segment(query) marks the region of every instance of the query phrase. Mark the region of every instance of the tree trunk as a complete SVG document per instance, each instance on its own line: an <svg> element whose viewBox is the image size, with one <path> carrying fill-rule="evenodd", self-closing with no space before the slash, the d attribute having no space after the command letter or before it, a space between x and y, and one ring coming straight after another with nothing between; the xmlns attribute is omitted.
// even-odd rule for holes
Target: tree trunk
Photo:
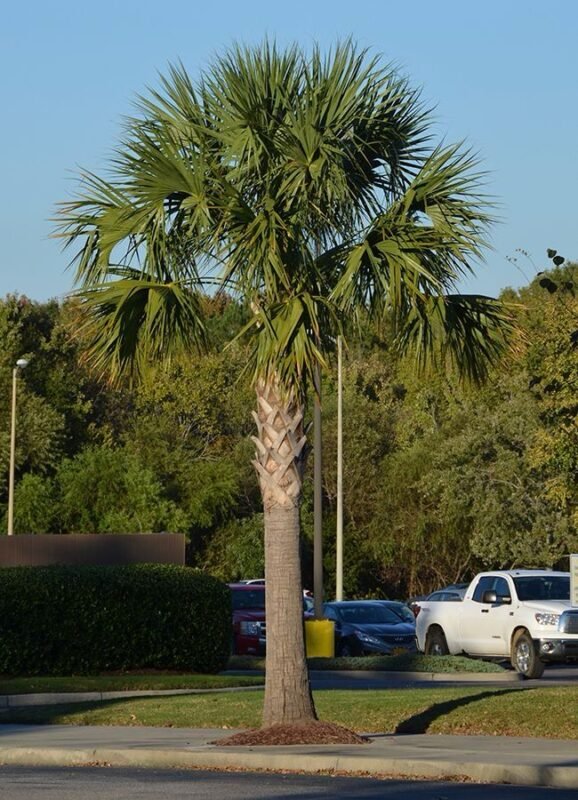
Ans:
<svg viewBox="0 0 578 800"><path fill-rule="evenodd" d="M263 725L298 723L317 719L311 694L305 652L303 618L303 600L299 543L300 531L299 509L302 492L303 451L306 439L303 429L303 407L290 398L285 398L274 381L257 383L258 412L254 414L259 436L253 438L258 451L254 464L259 476L263 500L265 531L266 622L267 628L266 678Z"/></svg>

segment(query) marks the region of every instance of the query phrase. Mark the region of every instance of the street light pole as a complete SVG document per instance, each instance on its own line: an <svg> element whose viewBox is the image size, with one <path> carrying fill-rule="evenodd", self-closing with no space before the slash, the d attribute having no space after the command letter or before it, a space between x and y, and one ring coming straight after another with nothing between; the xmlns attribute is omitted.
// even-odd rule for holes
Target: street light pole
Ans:
<svg viewBox="0 0 578 800"><path fill-rule="evenodd" d="M16 433L16 405L17 375L19 369L24 369L29 362L25 359L18 359L13 370L12 392L11 427L10 450L9 475L8 511L7 530L7 535L13 535L13 521L14 489L15 455Z"/></svg>
<svg viewBox="0 0 578 800"><path fill-rule="evenodd" d="M323 618L323 602L324 598L323 575L323 549L322 530L323 526L322 513L322 425L321 402L321 370L319 364L316 364L314 374L315 393L313 430L314 440L313 452L314 456L314 567L313 583L314 601L314 617L317 621Z"/></svg>
<svg viewBox="0 0 578 800"><path fill-rule="evenodd" d="M343 600L343 467L342 444L343 434L342 417L342 339L339 335L337 339L338 353L338 395L337 418L337 509L336 532L336 600L339 601Z"/></svg>

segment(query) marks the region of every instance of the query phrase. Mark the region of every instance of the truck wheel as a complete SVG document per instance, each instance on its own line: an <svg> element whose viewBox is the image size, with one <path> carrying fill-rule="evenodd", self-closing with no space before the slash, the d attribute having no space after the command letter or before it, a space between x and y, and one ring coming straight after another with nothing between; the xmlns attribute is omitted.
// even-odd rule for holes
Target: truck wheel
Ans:
<svg viewBox="0 0 578 800"><path fill-rule="evenodd" d="M427 634L425 646L425 654L435 656L444 656L449 654L449 650L447 644L445 636L441 628L433 628Z"/></svg>
<svg viewBox="0 0 578 800"><path fill-rule="evenodd" d="M512 641L511 660L512 665L517 672L530 679L540 678L543 673L545 665L539 658L533 641L528 631L523 628L515 634Z"/></svg>

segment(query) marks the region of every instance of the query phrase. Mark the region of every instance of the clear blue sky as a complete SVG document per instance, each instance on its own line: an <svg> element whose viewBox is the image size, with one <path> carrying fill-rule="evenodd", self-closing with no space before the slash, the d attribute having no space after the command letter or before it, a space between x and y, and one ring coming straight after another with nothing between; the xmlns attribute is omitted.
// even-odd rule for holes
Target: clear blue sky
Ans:
<svg viewBox="0 0 578 800"><path fill-rule="evenodd" d="M523 285L527 279L506 259L521 247L531 253L537 269L524 259L519 262L528 279L546 263L545 249L553 246L568 258L578 259L578 152L578 4L573 0L485 0L479 3L451 0L401 2L389 0L292 0L286 3L270 0L203 2L192 0L101 0L95 3L66 0L5 2L0 23L0 163L2 179L0 201L0 296L13 291L39 301L63 295L72 289L72 274L66 270L68 256L49 236L56 203L71 197L77 167L99 171L117 140L121 115L129 113L134 95L157 83L158 73L180 58L193 77L232 42L257 43L267 36L283 44L296 42L306 48L316 41L324 47L349 36L397 65L436 107L438 132L448 141L465 140L480 153L491 176L490 191L500 199L502 222L493 232L494 251L461 290L496 295L503 287Z"/></svg>

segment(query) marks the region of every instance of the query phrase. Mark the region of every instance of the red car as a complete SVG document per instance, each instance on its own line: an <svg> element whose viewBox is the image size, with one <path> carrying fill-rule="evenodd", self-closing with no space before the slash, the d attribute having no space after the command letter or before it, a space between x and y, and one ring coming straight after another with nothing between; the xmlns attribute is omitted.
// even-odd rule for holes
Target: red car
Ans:
<svg viewBox="0 0 578 800"><path fill-rule="evenodd" d="M264 580L249 582L243 582L228 584L232 594L233 633L232 642L232 653L239 655L265 655L266 645L265 594L265 584ZM312 617L313 599L310 592L304 592L303 607L305 619Z"/></svg>
<svg viewBox="0 0 578 800"><path fill-rule="evenodd" d="M265 607L265 586L261 584L253 584L237 583L229 585L232 595L232 616L233 629L232 650L233 654L242 655L264 655L266 638Z"/></svg>

